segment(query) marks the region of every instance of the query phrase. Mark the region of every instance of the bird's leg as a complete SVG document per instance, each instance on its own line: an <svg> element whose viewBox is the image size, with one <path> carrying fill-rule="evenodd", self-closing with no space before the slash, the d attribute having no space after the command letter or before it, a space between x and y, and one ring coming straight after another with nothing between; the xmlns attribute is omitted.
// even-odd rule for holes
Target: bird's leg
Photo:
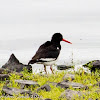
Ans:
<svg viewBox="0 0 100 100"><path fill-rule="evenodd" d="M54 73L51 65L50 68L53 74L54 74Z"/></svg>
<svg viewBox="0 0 100 100"><path fill-rule="evenodd" d="M44 70L46 73L47 75L46 67L44 64Z"/></svg>

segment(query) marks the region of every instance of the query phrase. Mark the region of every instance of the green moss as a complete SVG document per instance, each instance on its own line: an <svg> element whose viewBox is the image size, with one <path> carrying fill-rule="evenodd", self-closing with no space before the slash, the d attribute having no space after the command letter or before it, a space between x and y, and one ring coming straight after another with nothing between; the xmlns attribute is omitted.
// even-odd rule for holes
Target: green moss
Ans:
<svg viewBox="0 0 100 100"><path fill-rule="evenodd" d="M54 74L43 75L39 74L34 74L34 76L33 80L38 82L40 86L46 84L48 82L58 82L62 81L62 77L64 76L65 72L59 73L57 72ZM41 82L41 80L42 80L42 81Z"/></svg>
<svg viewBox="0 0 100 100"><path fill-rule="evenodd" d="M65 90L61 88L51 84L52 82L56 82L57 83L63 81L63 76L67 73L68 73L67 71L57 72L54 73L56 74L52 74L44 75L40 73L39 74L35 74L29 73L25 68L23 72L21 72L23 75L23 77L20 77L20 76L13 73L10 76L10 83L6 85L9 87L21 88L20 87L16 82L15 84L15 81L16 79L31 80L38 82L39 85L41 86L45 84L50 84L51 89L52 90L48 92L44 90L40 90L37 94L41 96L42 96L43 99L48 98L52 99L53 100L66 100L66 98L59 98L61 94L61 93ZM76 96L75 98L74 96L74 100L89 100L87 99L92 98L94 100L98 98L100 98L100 93L94 91L97 91L99 87L100 86L94 86L94 84L96 84L99 80L100 82L100 78L99 73L96 72L95 74L93 73L94 74L88 73L86 74L83 69L78 70L77 72L73 72L75 75L75 80L71 80L69 77L69 81L77 82L78 83L82 83L84 85L88 86L88 89L87 90L83 89L73 89L71 86L69 89L81 91L85 93L86 94L80 97ZM26 96L24 96L20 94L18 96L14 95L14 97L0 97L0 100L39 100L39 98L30 98ZM0 96L2 96L2 92L1 91L3 87L5 84L5 82L1 81L0 84ZM34 94L35 90L39 87L28 87Z"/></svg>
<svg viewBox="0 0 100 100"><path fill-rule="evenodd" d="M48 92L44 90L41 90L39 93L39 95L42 95L44 99L45 98L51 98L53 100L57 100L58 97L59 99L59 97L64 90L63 88L62 90L62 88L51 85L50 84L51 90L52 91Z"/></svg>

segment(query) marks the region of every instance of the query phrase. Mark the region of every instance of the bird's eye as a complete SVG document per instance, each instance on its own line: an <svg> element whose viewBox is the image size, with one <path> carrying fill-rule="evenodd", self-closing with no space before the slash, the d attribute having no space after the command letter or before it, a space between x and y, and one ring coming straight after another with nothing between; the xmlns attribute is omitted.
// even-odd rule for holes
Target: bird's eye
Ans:
<svg viewBox="0 0 100 100"><path fill-rule="evenodd" d="M59 47L57 47L57 50L59 50Z"/></svg>

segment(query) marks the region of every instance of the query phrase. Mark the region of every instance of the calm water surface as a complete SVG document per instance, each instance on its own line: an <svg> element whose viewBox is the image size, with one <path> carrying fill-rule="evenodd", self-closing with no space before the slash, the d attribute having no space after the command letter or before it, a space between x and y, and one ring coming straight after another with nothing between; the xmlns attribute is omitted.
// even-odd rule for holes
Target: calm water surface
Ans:
<svg viewBox="0 0 100 100"><path fill-rule="evenodd" d="M100 60L100 50L99 46L90 46L90 45L86 47L85 45L84 47L85 43L82 47L82 44L80 44L76 46L74 44L72 45L67 44L67 46L64 42L62 45L62 49L58 58L58 60L56 64L72 65L78 66L86 63L92 60ZM10 50L0 50L0 67L5 64L8 60L11 54L14 53L15 55L19 60L21 62L25 64L29 63L28 62L32 57L35 53L38 48L38 45L37 45L33 48L28 49L12 50L14 51ZM43 70L43 65L37 64L33 64L35 65L31 65L33 66L33 70L36 72L40 72L38 71ZM47 69L48 70L50 71L48 66Z"/></svg>

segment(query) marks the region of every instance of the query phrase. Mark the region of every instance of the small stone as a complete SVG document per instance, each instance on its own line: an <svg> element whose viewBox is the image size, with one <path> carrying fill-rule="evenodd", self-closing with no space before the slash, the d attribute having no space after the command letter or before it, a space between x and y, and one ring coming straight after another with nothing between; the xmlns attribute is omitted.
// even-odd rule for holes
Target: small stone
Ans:
<svg viewBox="0 0 100 100"><path fill-rule="evenodd" d="M46 83L51 84L54 86L58 85L57 84L56 82L49 82L49 81Z"/></svg>
<svg viewBox="0 0 100 100"><path fill-rule="evenodd" d="M100 88L98 88L95 92L99 93L100 95Z"/></svg>
<svg viewBox="0 0 100 100"><path fill-rule="evenodd" d="M63 80L68 80L70 77L72 81L73 80L75 79L75 75L73 74L65 74L63 78Z"/></svg>
<svg viewBox="0 0 100 100"><path fill-rule="evenodd" d="M0 81L4 81L8 79L9 79L9 75L7 74L0 74Z"/></svg>
<svg viewBox="0 0 100 100"><path fill-rule="evenodd" d="M61 65L57 65L57 70L65 70L73 67L71 66Z"/></svg>
<svg viewBox="0 0 100 100"><path fill-rule="evenodd" d="M94 100L91 98L87 99L90 100Z"/></svg>
<svg viewBox="0 0 100 100"><path fill-rule="evenodd" d="M34 93L29 96L32 98L39 98L41 97L36 93ZM38 99L40 100L42 99Z"/></svg>
<svg viewBox="0 0 100 100"><path fill-rule="evenodd" d="M34 98L40 98L40 97L37 93L33 93L29 90L21 89L14 88L10 88L6 86L4 86L2 90L2 91L4 94L2 95L6 96L10 96L22 94L27 95L28 99L29 97ZM42 100L42 99L41 98L41 100Z"/></svg>
<svg viewBox="0 0 100 100"><path fill-rule="evenodd" d="M99 86L100 88L100 81L95 84L92 86Z"/></svg>
<svg viewBox="0 0 100 100"><path fill-rule="evenodd" d="M70 87L71 86L76 89L85 88L87 87L83 85L84 84L73 82L67 81L63 81L59 83L56 85L62 87L60 88L65 88L66 89Z"/></svg>
<svg viewBox="0 0 100 100"><path fill-rule="evenodd" d="M26 87L31 86L35 87L36 86L40 86L37 82L30 80L16 80L14 81L18 83L22 86L20 87L23 88L26 86Z"/></svg>
<svg viewBox="0 0 100 100"><path fill-rule="evenodd" d="M75 99L74 98L76 95L81 96L82 96L83 93L79 91L71 90L67 89L69 90L65 90L61 95L60 98L65 98L69 100Z"/></svg>
<svg viewBox="0 0 100 100"><path fill-rule="evenodd" d="M44 85L37 89L37 92L41 90L42 90L46 89L44 90L49 91L51 90L51 87L47 84Z"/></svg>
<svg viewBox="0 0 100 100"><path fill-rule="evenodd" d="M16 94L14 95L23 94L29 94L31 92L29 90L21 89L14 88L10 88L5 86L5 88L4 86L2 90L5 94L6 95L14 96L12 95Z"/></svg>

